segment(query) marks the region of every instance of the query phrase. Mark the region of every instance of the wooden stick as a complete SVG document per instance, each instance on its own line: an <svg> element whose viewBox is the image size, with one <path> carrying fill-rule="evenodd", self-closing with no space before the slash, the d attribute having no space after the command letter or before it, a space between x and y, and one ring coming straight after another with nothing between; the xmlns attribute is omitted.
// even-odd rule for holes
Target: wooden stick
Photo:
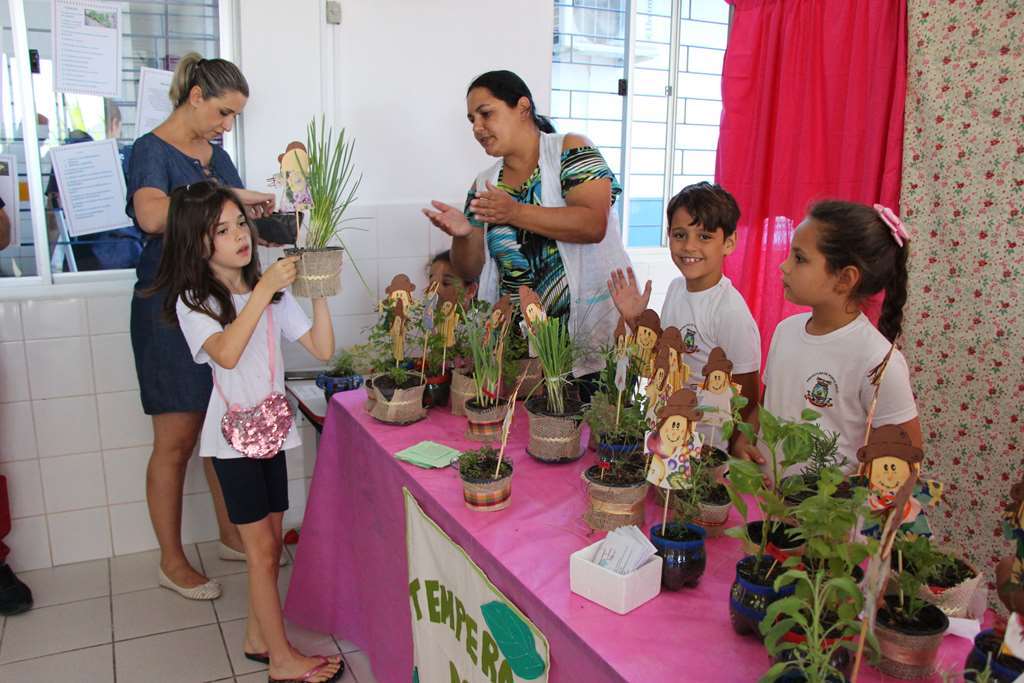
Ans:
<svg viewBox="0 0 1024 683"><path fill-rule="evenodd" d="M509 420L509 429L503 429L502 443L499 451L499 455L495 472L494 479L497 479L499 474L504 452L506 447L511 424ZM525 377L521 377L514 390L508 403L508 411L507 415L512 415L515 408L516 397Z"/></svg>
<svg viewBox="0 0 1024 683"><path fill-rule="evenodd" d="M669 503L670 498L672 489L665 489L665 503L663 512L662 529L662 533L663 537L666 536L667 530L667 519Z"/></svg>
<svg viewBox="0 0 1024 683"><path fill-rule="evenodd" d="M421 383L425 383L425 366L427 358L427 350L429 338L429 331L424 330L424 337L422 357L421 368ZM444 373L443 364L442 366L442 376Z"/></svg>
<svg viewBox="0 0 1024 683"><path fill-rule="evenodd" d="M615 426L617 431L619 425L620 419L621 404L622 392L620 389L618 392L617 405Z"/></svg>
<svg viewBox="0 0 1024 683"><path fill-rule="evenodd" d="M897 347L898 339L893 341L892 345L880 364L870 373L870 380L874 387L873 396L868 411L863 446L867 446L870 436L872 428L873 420L876 410L881 385L889 363L893 354ZM863 476L866 472L866 464L861 464L858 469L858 474Z"/></svg>

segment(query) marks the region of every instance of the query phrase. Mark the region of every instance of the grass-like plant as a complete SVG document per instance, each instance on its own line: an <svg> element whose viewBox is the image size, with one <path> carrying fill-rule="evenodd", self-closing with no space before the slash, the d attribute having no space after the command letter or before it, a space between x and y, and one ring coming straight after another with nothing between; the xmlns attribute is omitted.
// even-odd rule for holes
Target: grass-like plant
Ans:
<svg viewBox="0 0 1024 683"><path fill-rule="evenodd" d="M503 361L499 347L503 345L502 332L492 333L487 339L483 325L488 312L481 309L467 310L466 330L467 341L473 364L473 377L476 393L476 404L483 409L495 406L499 401L499 393Z"/></svg>
<svg viewBox="0 0 1024 683"><path fill-rule="evenodd" d="M575 358L573 345L567 327L559 317L550 317L535 323L528 335L540 361L546 390L548 411L558 414L565 414L565 389L569 386L572 369Z"/></svg>

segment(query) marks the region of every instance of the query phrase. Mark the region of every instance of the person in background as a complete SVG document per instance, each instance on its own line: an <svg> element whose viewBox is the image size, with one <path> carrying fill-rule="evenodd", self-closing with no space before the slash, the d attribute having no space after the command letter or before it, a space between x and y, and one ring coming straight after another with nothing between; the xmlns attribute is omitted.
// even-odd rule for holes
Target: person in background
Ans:
<svg viewBox="0 0 1024 683"><path fill-rule="evenodd" d="M0 475L0 616L10 616L24 612L31 608L33 603L32 593L28 586L20 580L6 562L10 551L3 541L11 530L11 516L6 476Z"/></svg>
<svg viewBox="0 0 1024 683"><path fill-rule="evenodd" d="M180 329L163 319L164 291L148 297L144 293L152 288L163 251L171 193L176 188L211 179L233 188L251 219L273 211L274 195L242 190L242 181L228 154L213 142L232 128L249 97L249 86L237 65L222 59L204 59L196 53L188 53L177 64L169 94L174 110L162 124L135 141L129 163L126 212L148 237L137 267L138 280L131 306L131 339L144 412L153 418L153 449L147 472L147 503L161 552L160 567L169 587L188 599L216 599L221 593L220 584L196 571L185 556L181 541L182 497L186 468L201 430L212 389L210 366L196 364ZM217 516L220 538L219 555L223 559L244 561L243 544L237 528L228 517L219 483L209 458L202 459Z"/></svg>
<svg viewBox="0 0 1024 683"><path fill-rule="evenodd" d="M466 305L476 297L477 285L474 280L464 280L455 273L450 260L450 250L446 250L434 255L428 267L428 277L430 283L438 283L438 290L439 300L457 300L461 298Z"/></svg>

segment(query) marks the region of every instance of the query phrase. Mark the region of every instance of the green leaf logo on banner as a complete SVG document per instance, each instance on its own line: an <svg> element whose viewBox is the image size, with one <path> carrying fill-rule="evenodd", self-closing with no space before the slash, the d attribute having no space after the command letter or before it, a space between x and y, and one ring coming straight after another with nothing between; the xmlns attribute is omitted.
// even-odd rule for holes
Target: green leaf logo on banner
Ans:
<svg viewBox="0 0 1024 683"><path fill-rule="evenodd" d="M418 668L419 667L414 666L413 671L412 679L412 683L420 683L419 679Z"/></svg>
<svg viewBox="0 0 1024 683"><path fill-rule="evenodd" d="M500 650L515 675L526 680L532 680L541 676L545 670L545 661L536 651L534 637L527 623L504 602L494 601L481 605L481 611L486 623Z"/></svg>

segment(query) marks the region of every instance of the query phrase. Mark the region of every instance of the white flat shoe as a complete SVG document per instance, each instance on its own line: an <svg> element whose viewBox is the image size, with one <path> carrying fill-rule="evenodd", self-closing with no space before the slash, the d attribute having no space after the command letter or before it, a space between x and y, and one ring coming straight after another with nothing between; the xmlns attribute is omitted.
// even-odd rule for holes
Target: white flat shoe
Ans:
<svg viewBox="0 0 1024 683"><path fill-rule="evenodd" d="M224 561L233 561L246 562L246 555L242 552L238 551L220 542L218 544L218 557ZM289 558L286 552L282 551L279 562L279 566L286 566L289 562Z"/></svg>
<svg viewBox="0 0 1024 683"><path fill-rule="evenodd" d="M160 568L158 576L159 585L175 592L186 599L195 600L214 600L220 597L222 592L221 585L217 581L212 579L201 585L191 588L184 588L172 582Z"/></svg>

